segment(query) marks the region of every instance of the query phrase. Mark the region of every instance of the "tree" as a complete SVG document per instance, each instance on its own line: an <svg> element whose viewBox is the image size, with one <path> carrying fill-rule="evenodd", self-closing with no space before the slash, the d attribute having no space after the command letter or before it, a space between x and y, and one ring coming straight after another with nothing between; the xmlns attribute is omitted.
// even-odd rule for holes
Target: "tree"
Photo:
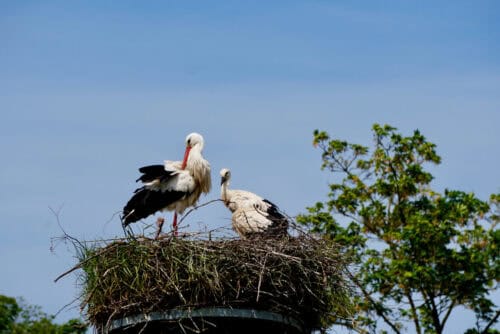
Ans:
<svg viewBox="0 0 500 334"><path fill-rule="evenodd" d="M59 325L53 323L54 316L48 315L41 310L40 306L27 305L22 299L18 302L15 298L0 295L0 334L82 334L86 333L87 327L84 323L77 319L71 319L66 323Z"/></svg>
<svg viewBox="0 0 500 334"><path fill-rule="evenodd" d="M442 333L453 310L460 305L474 312L477 321L470 333L494 333L492 327L498 319L500 311L490 298L490 292L497 288L500 274L499 254L500 230L494 230L499 221L500 194L491 195L489 203L478 199L474 194L448 189L441 194L431 188L432 175L426 168L431 164L438 165L442 159L436 152L436 145L430 142L417 130L410 136L405 137L392 126L375 124L372 129L374 134L374 148L370 151L368 147L330 138L326 132L315 130L313 143L322 150L322 168L335 174L337 183L330 184L330 192L327 200L307 209L308 213L298 217L299 222L310 226L312 230L336 241L353 260L354 265L349 270L352 282L358 288L356 326L360 332L377 332L382 322L395 333L401 333L412 326L411 333Z"/></svg>
<svg viewBox="0 0 500 334"><path fill-rule="evenodd" d="M11 330L11 326L14 322L21 310L17 303L15 299L7 296L0 295L0 333L6 333Z"/></svg>

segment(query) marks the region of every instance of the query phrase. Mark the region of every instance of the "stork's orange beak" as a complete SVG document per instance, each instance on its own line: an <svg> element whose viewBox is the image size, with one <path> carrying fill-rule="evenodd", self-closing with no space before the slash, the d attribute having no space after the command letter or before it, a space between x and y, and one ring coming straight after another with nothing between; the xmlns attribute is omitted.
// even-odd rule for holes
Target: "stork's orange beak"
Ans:
<svg viewBox="0 0 500 334"><path fill-rule="evenodd" d="M191 148L190 146L186 146L186 148L182 164L181 169L184 170L187 164L187 162Z"/></svg>

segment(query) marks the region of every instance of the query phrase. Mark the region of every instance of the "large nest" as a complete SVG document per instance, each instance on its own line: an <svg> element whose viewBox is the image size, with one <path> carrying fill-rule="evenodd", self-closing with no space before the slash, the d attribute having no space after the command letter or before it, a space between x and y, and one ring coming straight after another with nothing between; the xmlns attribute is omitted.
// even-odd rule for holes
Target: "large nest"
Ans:
<svg viewBox="0 0 500 334"><path fill-rule="evenodd" d="M104 246L85 249L80 263L83 273L83 304L90 322L98 328L103 328L113 320L136 314L143 314L158 311L204 307L248 308L279 313L300 320L306 328L324 328L339 318L347 318L350 312L349 292L344 275L344 260L335 246L324 240L318 240L305 235L300 237L290 237L282 239L265 239L243 240L228 239L208 240L197 238L184 238L168 237L157 241L145 238L115 240Z"/></svg>

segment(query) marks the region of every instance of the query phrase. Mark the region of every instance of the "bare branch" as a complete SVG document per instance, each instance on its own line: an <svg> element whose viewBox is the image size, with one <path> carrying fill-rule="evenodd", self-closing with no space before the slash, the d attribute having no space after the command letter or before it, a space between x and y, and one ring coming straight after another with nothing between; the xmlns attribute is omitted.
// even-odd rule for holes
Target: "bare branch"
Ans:
<svg viewBox="0 0 500 334"><path fill-rule="evenodd" d="M180 218L179 225L180 225L185 218L192 212L200 208L208 205L212 203L220 201L221 202L223 201L220 199L214 199L202 204L195 206L185 213L181 219Z"/></svg>
<svg viewBox="0 0 500 334"><path fill-rule="evenodd" d="M82 243L77 239L68 234L63 227L60 221L60 218L59 218L61 210L62 210L62 205L58 210L54 210L52 207L48 206L49 210L53 213L56 219L56 221L59 227L63 233L63 239L69 239L74 245L77 244L81 247L83 248L84 247Z"/></svg>

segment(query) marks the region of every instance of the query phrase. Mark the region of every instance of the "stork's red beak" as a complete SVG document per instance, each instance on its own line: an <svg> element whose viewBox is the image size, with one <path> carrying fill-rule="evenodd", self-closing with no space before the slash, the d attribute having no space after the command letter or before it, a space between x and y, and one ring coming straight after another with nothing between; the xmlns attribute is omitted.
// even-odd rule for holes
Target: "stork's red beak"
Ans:
<svg viewBox="0 0 500 334"><path fill-rule="evenodd" d="M184 170L187 164L187 162L191 148L190 146L186 146L186 148L183 161L182 164L181 169Z"/></svg>

